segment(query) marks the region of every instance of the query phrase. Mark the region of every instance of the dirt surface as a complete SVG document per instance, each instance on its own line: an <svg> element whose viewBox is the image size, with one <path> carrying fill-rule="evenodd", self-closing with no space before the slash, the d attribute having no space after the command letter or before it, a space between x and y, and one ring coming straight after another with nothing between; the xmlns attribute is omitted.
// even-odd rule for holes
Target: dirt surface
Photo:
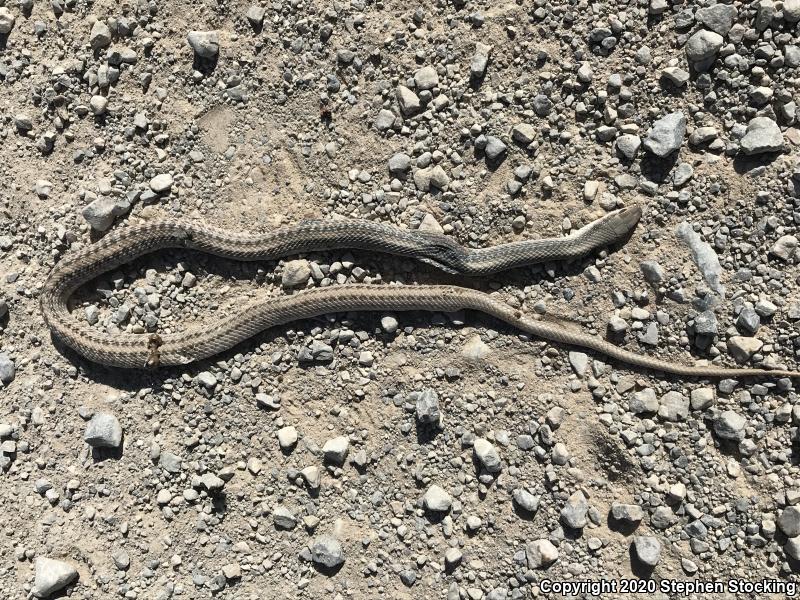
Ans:
<svg viewBox="0 0 800 600"><path fill-rule="evenodd" d="M609 581L602 598L779 598L792 593L800 550L800 484L797 455L798 396L790 379L702 381L643 372L573 349L549 345L480 314L378 313L324 315L270 330L218 356L179 368L125 371L96 365L51 337L39 311L39 293L53 266L115 230L165 218L200 222L240 232L265 232L306 219L361 219L442 233L471 248L569 234L613 209L638 204L644 215L628 241L570 263L535 265L480 279L445 274L409 259L347 249L245 264L180 249L144 256L77 290L71 312L104 334L168 332L208 326L251 302L316 286L447 283L480 289L524 311L672 362L797 369L800 286L797 281L798 186L796 108L799 2L603 2L283 2L0 2L0 598L432 598L460 599L590 598L589 587L560 593L551 584ZM674 582L719 583L725 591L681 593ZM732 579L766 585L749 592L728 585ZM681 224L697 234L689 244Z"/></svg>

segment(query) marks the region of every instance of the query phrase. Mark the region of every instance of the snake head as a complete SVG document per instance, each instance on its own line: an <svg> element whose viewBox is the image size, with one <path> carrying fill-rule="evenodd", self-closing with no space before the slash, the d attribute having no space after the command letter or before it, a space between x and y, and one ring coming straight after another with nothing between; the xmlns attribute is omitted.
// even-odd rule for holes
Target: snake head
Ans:
<svg viewBox="0 0 800 600"><path fill-rule="evenodd" d="M608 225L613 229L615 233L621 237L631 232L636 226L642 215L642 210L640 206L636 205L623 208L606 215Z"/></svg>

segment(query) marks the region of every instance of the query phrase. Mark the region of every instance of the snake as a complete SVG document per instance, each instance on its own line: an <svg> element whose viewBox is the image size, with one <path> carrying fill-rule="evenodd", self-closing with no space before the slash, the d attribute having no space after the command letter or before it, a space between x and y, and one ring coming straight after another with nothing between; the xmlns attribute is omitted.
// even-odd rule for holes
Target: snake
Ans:
<svg viewBox="0 0 800 600"><path fill-rule="evenodd" d="M40 291L40 309L53 337L91 361L108 366L137 369L184 365L219 354L271 327L328 314L356 311L435 311L448 313L469 310L485 313L539 339L561 345L589 350L630 366L681 376L716 378L759 377L800 377L800 372L780 369L733 368L707 364L689 366L629 351L598 336L590 335L560 323L528 315L488 293L455 285L347 284L318 287L259 300L203 323L176 333L103 333L72 314L68 302L76 290L93 279L143 255L166 249L185 248L240 261L270 260L315 251L355 249L416 259L449 273L480 277L527 265L582 258L599 249L617 244L631 235L642 215L641 207L635 205L614 210L565 236L516 241L483 248L466 248L444 233L406 229L367 220L332 219L310 220L264 233L244 233L192 222L168 219L117 228L96 242L66 253L56 264Z"/></svg>

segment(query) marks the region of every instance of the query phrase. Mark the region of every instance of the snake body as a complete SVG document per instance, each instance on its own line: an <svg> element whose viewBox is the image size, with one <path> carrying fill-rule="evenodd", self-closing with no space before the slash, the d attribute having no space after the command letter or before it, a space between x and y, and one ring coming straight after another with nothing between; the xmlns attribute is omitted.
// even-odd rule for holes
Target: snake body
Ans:
<svg viewBox="0 0 800 600"><path fill-rule="evenodd" d="M137 368L188 364L220 353L270 327L325 314L352 311L434 311L451 312L467 309L486 313L536 337L560 344L592 350L629 365L685 376L718 377L800 377L800 372L706 366L685 366L625 350L598 337L576 332L554 323L536 320L481 291L447 285L346 285L312 289L249 304L238 311L198 327L172 334L103 334L71 315L67 301L79 286L142 255L168 248L188 248L243 261L266 260L312 251L350 248L404 256L429 263L444 271L466 275L486 275L525 265L578 258L623 239L633 230L642 214L637 206L614 211L566 237L522 241L481 249L466 249L444 235L418 231L408 231L368 221L312 221L262 234L244 234L192 223L162 221L118 229L97 242L60 259L40 292L41 312L54 337L92 361L116 367Z"/></svg>

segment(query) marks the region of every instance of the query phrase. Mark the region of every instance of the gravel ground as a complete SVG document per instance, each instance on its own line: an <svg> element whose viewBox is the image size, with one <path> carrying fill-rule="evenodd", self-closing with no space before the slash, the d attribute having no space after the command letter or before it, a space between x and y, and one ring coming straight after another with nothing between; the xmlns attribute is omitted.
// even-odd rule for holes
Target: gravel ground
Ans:
<svg viewBox="0 0 800 600"><path fill-rule="evenodd" d="M695 381L644 373L533 339L477 314L338 314L273 329L216 358L183 368L128 373L95 365L53 342L38 310L38 294L51 268L68 253L118 228L166 217L261 232L308 218L358 218L442 232L470 248L566 234L615 208L639 204L644 216L628 243L575 263L537 266L469 282L399 258L344 251L316 253L265 264L240 264L186 251L147 256L83 288L75 299L73 313L103 333L173 331L235 311L251 299L341 283L446 282L478 287L521 309L611 339L631 350L679 362L798 368L800 176L795 92L800 81L800 1L718 2L453 1L245 2L0 0L0 558L0 598L100 598L428 598L484 600L562 597L545 582L637 579L637 593L608 592L603 598L783 598L777 589L681 595L663 590L672 581L794 583L800 557L800 473L797 450L800 403L791 381Z"/></svg>

